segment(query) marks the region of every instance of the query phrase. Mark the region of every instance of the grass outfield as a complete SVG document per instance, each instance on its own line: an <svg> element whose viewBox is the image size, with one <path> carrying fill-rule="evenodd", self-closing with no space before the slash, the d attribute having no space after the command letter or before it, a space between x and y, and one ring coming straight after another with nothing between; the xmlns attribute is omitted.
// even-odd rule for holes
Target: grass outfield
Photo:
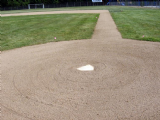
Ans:
<svg viewBox="0 0 160 120"><path fill-rule="evenodd" d="M75 14L70 16L64 17L64 13L63 15L58 15L56 19L51 15L45 15L48 17L44 18L41 14L40 19L35 16L25 17L26 16L12 17L1 17L1 22L0 33L1 37L0 38L1 50L5 50L24 46L38 44L53 41L69 40L76 39L85 39L90 38L97 20L91 19L96 17L88 14L82 15ZM69 7L63 8L41 9L22 10L6 11L1 11L1 14L18 13L32 12L53 11L76 10L109 10L123 38L141 40L160 42L160 9L150 8L137 7L115 6L90 6L86 7ZM40 23L44 22L44 23L40 28ZM52 39L56 36L57 38L56 40ZM85 26L86 27L81 27L81 24ZM58 23L54 26L53 23ZM77 31L77 34L73 33ZM54 19L50 19L50 17L53 18ZM52 27L50 26L52 22ZM75 29L78 27L80 29ZM62 35L59 33L63 33ZM57 18L57 22L56 21Z"/></svg>
<svg viewBox="0 0 160 120"><path fill-rule="evenodd" d="M151 9L149 10L154 9L156 8L152 8L136 7L120 6L83 6L81 7L68 7L54 8L38 9L32 9L18 10L2 11L0 13L2 14L6 14L21 13L34 12L38 12L53 11L64 11L79 10L105 10L114 11L129 10L146 10Z"/></svg>
<svg viewBox="0 0 160 120"><path fill-rule="evenodd" d="M54 14L52 15L44 15L24 16L4 17L1 18L2 22L0 29L1 33L0 43L1 45L1 50L5 50L22 47L23 46L27 46L32 45L45 43L55 41L70 40L83 39L87 39L91 38L92 35L99 16L99 14Z"/></svg>
<svg viewBox="0 0 160 120"><path fill-rule="evenodd" d="M145 9L143 10L123 10L119 12L111 12L112 17L114 20L123 38L131 39L142 40L149 41L160 42L160 10L152 9Z"/></svg>

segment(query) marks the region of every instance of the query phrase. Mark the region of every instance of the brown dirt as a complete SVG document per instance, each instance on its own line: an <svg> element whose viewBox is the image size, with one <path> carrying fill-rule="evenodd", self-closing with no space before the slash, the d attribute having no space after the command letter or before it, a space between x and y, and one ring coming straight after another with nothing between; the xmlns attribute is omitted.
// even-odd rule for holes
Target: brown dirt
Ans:
<svg viewBox="0 0 160 120"><path fill-rule="evenodd" d="M1 116L2 120L159 120L160 116L160 43L132 40L126 39L122 39L120 33L117 31L116 26L111 17L108 11L63 11L58 12L48 12L43 14L66 13L100 13L100 17L91 40L82 40L58 42L54 43L54 42L45 44L26 47L16 49L2 52L1 55L1 69L2 73L1 90L1 105L2 109ZM91 72L86 72L76 71L78 67L83 66L88 64L93 65L96 69ZM36 13L24 13L24 15L31 14L38 14Z"/></svg>

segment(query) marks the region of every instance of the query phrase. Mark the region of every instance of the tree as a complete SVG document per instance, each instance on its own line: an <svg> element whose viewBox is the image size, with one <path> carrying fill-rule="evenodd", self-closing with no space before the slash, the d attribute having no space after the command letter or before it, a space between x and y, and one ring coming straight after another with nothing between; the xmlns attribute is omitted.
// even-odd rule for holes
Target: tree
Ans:
<svg viewBox="0 0 160 120"><path fill-rule="evenodd" d="M7 0L1 0L1 2L0 7L4 7L7 6L8 2Z"/></svg>

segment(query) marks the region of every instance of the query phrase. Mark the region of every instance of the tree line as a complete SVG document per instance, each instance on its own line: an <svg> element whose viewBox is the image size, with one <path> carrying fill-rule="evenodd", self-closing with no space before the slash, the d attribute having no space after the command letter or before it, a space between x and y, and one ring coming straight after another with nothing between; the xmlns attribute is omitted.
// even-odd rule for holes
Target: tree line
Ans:
<svg viewBox="0 0 160 120"><path fill-rule="evenodd" d="M29 4L38 4L42 3L47 4L56 4L60 3L75 2L79 2L88 1L88 2L93 0L1 0L0 8L1 7L14 7L21 6L25 6Z"/></svg>
<svg viewBox="0 0 160 120"><path fill-rule="evenodd" d="M88 2L86 1L90 2L93 0L1 0L0 8L1 7L14 7L25 6L29 4L41 4L39 3L48 4L64 4L68 2ZM121 1L160 1L158 0L118 0ZM103 2L114 1L118 1L116 0L103 0Z"/></svg>

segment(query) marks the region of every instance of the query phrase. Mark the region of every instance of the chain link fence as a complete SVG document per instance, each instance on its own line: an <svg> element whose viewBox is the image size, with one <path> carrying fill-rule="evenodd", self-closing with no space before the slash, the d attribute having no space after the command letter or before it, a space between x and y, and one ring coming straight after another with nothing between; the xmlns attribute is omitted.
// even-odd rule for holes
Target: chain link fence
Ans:
<svg viewBox="0 0 160 120"><path fill-rule="evenodd" d="M71 7L86 6L105 6L103 5L112 6L135 6L150 7L159 8L160 10L160 1L132 1L122 0L119 2L99 2L95 3L91 2L68 2L64 4L48 4L50 5L45 4L44 7L45 8L54 8L67 7ZM17 10L28 9L28 6L22 6L20 7L4 7L2 8L1 6L1 9L0 7L1 11L10 10ZM39 5L36 6L36 7L33 5L34 6L30 6L30 10L31 9L43 8L42 5L37 6Z"/></svg>
<svg viewBox="0 0 160 120"><path fill-rule="evenodd" d="M108 2L107 5L112 5L125 6L138 6L147 7L160 8L160 1L122 1L120 2Z"/></svg>

